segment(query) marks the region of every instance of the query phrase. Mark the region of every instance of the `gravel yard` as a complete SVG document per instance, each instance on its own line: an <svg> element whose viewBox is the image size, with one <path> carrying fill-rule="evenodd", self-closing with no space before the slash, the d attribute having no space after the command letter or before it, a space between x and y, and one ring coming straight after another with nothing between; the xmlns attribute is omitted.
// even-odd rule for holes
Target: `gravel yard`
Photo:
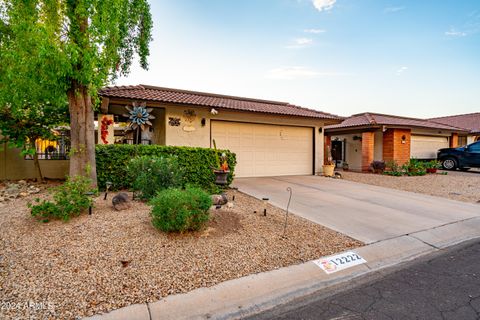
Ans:
<svg viewBox="0 0 480 320"><path fill-rule="evenodd" d="M428 174L424 176L408 176L396 177L384 175L368 173L361 173L346 171L341 172L343 178L347 180L384 187L408 191L412 192L421 193L468 202L476 202L480 201L480 172L476 171L469 172L449 171L447 175L439 174Z"/></svg>
<svg viewBox="0 0 480 320"><path fill-rule="evenodd" d="M59 221L41 223L31 217L26 203L32 196L0 204L0 319L26 318L41 319L50 318L73 319L111 310L135 303L156 301L165 296L189 291L199 287L211 286L223 281L303 262L344 250L359 247L362 243L296 216L290 215L287 239L282 238L284 211L269 205L267 217L252 211L261 209L260 201L237 192L234 209L212 210L213 216L205 230L192 234L167 235L153 228L150 221L148 206L140 202L133 202L130 210L117 212L111 208L111 193L107 202L101 197L97 198L93 216L85 214L66 223ZM25 303L36 303L25 308Z"/></svg>

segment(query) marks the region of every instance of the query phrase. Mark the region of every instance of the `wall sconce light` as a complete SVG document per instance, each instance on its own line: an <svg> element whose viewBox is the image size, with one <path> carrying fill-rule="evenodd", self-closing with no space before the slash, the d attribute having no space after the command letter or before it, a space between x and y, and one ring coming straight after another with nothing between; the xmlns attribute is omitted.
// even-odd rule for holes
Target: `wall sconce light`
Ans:
<svg viewBox="0 0 480 320"><path fill-rule="evenodd" d="M362 139L362 137L360 136L355 135L355 137L354 135L352 139L355 141L357 140L361 141Z"/></svg>
<svg viewBox="0 0 480 320"><path fill-rule="evenodd" d="M201 120L201 125L203 128L206 124L206 120L207 119L203 118Z"/></svg>
<svg viewBox="0 0 480 320"><path fill-rule="evenodd" d="M404 144L406 143L406 136L404 135L402 135L401 139L401 143Z"/></svg>
<svg viewBox="0 0 480 320"><path fill-rule="evenodd" d="M321 126L318 130L319 133L322 133L323 129Z"/></svg>

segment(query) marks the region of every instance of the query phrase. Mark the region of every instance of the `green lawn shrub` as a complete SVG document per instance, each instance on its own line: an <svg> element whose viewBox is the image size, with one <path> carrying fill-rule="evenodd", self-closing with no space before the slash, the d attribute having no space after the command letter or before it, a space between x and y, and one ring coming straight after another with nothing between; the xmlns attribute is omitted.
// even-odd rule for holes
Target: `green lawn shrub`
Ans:
<svg viewBox="0 0 480 320"><path fill-rule="evenodd" d="M91 196L98 191L92 187L92 182L89 178L82 176L76 176L74 177L68 177L65 183L53 189L53 201L36 199L34 203L29 203L28 206L31 210L31 214L45 222L47 222L52 219L60 219L67 221L72 217L80 215L84 211L94 204Z"/></svg>
<svg viewBox="0 0 480 320"><path fill-rule="evenodd" d="M175 156L177 160L178 165L183 168L184 178L184 183L198 186L205 190L216 190L217 186L214 184L215 178L212 168L217 167L215 150L208 148L182 147L154 145L140 145L115 144L111 145L96 145L96 163L98 184L99 188L104 189L107 181L112 182L112 190L127 189L133 187L133 180L128 171L128 166L131 159L139 156L164 157ZM228 178L229 185L233 181L234 171L236 163L236 159L235 154L227 150L220 150L225 153L230 171Z"/></svg>
<svg viewBox="0 0 480 320"><path fill-rule="evenodd" d="M201 189L196 187L188 187L184 190L175 188L162 190L149 202L152 206L151 216L153 226L165 232L178 232L193 231L201 229L204 224L209 220L209 209L212 205L212 201L210 195Z"/></svg>
<svg viewBox="0 0 480 320"><path fill-rule="evenodd" d="M132 186L133 190L140 192L139 197L144 200L148 200L154 197L159 191L170 188L184 187L184 168L179 166L176 156L161 157L151 156L140 156L130 160L128 166L129 180L133 181Z"/></svg>

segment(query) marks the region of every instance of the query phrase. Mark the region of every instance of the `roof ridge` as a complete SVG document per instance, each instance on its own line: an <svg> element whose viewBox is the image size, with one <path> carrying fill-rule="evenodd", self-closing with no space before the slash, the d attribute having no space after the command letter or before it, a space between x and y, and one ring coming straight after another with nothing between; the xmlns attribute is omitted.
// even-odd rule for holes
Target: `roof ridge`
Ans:
<svg viewBox="0 0 480 320"><path fill-rule="evenodd" d="M149 85L140 84L140 86L145 89L178 92L206 96L224 98L236 100L248 101L264 103L280 105L288 105L288 102L284 102L271 100L251 98L231 95L219 94L197 91L164 87Z"/></svg>
<svg viewBox="0 0 480 320"><path fill-rule="evenodd" d="M431 120L440 119L449 118L465 116L475 115L479 114L480 116L480 112L475 112L471 113L467 113L455 115L445 116L429 118L426 120Z"/></svg>
<svg viewBox="0 0 480 320"><path fill-rule="evenodd" d="M367 111L364 115L368 122L372 125L376 125L377 123L377 122L374 117L373 114L372 114L368 112Z"/></svg>
<svg viewBox="0 0 480 320"><path fill-rule="evenodd" d="M439 122L432 120L433 118L431 119L427 119L423 120L425 121L437 124L448 126L454 128L456 128L463 131L471 131L470 129L462 127L454 126L450 124L446 124L441 122Z"/></svg>

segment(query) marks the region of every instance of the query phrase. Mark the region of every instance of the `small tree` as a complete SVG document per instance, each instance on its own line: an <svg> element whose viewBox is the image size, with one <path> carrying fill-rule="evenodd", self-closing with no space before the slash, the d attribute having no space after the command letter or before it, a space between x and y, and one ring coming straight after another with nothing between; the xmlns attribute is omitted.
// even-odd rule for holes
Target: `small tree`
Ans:
<svg viewBox="0 0 480 320"><path fill-rule="evenodd" d="M65 103L63 108L58 108L51 105L31 105L19 109L15 109L7 105L0 106L0 143L6 142L9 147L22 148L22 155L31 154L33 157L38 180L44 182L43 174L42 174L35 146L35 141L40 138L52 140L56 138L53 133L53 129L58 126L68 122L67 106Z"/></svg>
<svg viewBox="0 0 480 320"><path fill-rule="evenodd" d="M96 184L93 107L98 90L119 74L128 75L135 52L139 57L142 68L147 68L148 45L151 40L152 21L148 1L144 0L10 0L0 2L0 104L7 104L18 110L25 106L25 101L41 104L47 102L52 105L60 106L68 98L71 135L70 176L83 175L90 166L90 177Z"/></svg>

